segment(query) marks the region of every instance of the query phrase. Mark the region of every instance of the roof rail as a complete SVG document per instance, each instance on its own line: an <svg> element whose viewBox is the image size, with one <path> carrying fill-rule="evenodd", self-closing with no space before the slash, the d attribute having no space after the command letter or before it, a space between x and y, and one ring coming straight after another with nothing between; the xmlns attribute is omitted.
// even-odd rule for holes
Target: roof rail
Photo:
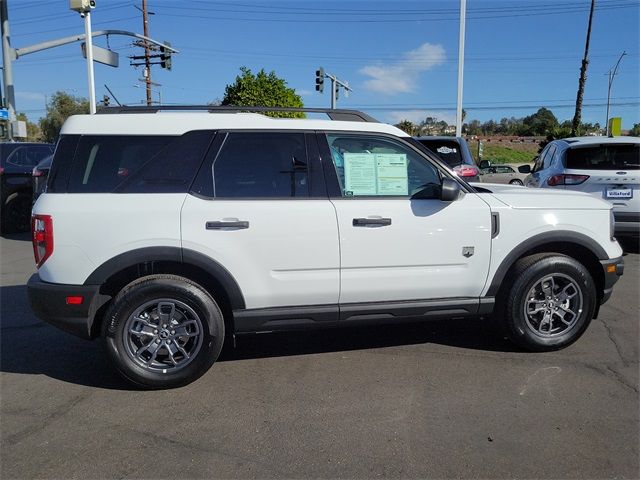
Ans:
<svg viewBox="0 0 640 480"><path fill-rule="evenodd" d="M156 113L162 111L207 111L211 113L268 112L290 112L313 113L325 113L331 120L369 122L379 123L379 121L365 113L355 110L320 108L299 108L279 107L223 106L201 105L170 105L168 106L126 106L108 107L98 110L96 114L149 113Z"/></svg>

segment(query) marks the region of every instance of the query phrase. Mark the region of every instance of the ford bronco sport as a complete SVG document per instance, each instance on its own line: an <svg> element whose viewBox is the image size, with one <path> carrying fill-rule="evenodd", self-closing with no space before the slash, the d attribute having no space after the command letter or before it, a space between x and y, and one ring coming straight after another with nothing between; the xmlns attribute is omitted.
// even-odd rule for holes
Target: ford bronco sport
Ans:
<svg viewBox="0 0 640 480"><path fill-rule="evenodd" d="M32 220L33 246L38 272L27 283L31 307L41 319L84 338L101 337L117 370L133 383L146 388L167 388L187 384L202 375L217 360L226 335L421 319L496 315L510 338L525 350L542 351L562 348L579 339L623 272L622 251L613 236L611 205L590 195L576 192L534 190L508 186L472 187L459 178L441 159L403 132L356 111L322 110L330 119L276 119L260 114L276 108L182 107L122 108L69 118L63 126L45 192L34 205Z"/></svg>

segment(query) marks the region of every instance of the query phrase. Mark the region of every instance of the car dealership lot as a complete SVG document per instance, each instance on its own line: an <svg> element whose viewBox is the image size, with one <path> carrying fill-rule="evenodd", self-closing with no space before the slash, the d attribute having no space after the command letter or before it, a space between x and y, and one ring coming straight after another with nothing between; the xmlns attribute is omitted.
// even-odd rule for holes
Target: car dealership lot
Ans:
<svg viewBox="0 0 640 480"><path fill-rule="evenodd" d="M636 246L628 245L625 274L587 332L575 345L558 352L539 354L523 353L495 335L486 322L448 320L415 325L240 337L235 351L228 343L219 362L197 382L177 390L150 392L132 390L110 367L99 343L82 341L37 320L29 311L24 284L34 269L29 235L1 238L2 272L1 303L1 472L2 478L115 478L218 478L369 477L596 478L636 478L638 471L638 336L640 255Z"/></svg>

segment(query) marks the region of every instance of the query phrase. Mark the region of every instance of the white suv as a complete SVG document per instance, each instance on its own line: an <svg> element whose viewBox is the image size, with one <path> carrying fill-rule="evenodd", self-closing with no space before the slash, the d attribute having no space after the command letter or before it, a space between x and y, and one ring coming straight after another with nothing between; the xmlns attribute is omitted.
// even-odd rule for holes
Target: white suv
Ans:
<svg viewBox="0 0 640 480"><path fill-rule="evenodd" d="M27 284L31 307L41 319L87 339L101 336L117 369L128 379L148 389L181 386L202 375L217 359L226 335L400 321L404 318L423 319L497 315L513 342L532 351L556 350L578 340L609 295L623 268L621 248L613 237L610 204L589 195L562 191L538 191L502 185L474 188L462 181L441 160L402 131L354 111L327 110L330 120L272 118L264 115L210 107L202 111L181 107L154 109L128 107L103 110L102 114L70 117L62 129L46 189L33 208L33 242L38 271Z"/></svg>

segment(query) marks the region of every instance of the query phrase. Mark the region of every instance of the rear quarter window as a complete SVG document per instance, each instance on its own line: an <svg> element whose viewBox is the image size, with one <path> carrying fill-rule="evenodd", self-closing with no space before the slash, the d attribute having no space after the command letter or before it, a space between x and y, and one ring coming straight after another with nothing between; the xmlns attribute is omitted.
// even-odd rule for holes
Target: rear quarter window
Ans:
<svg viewBox="0 0 640 480"><path fill-rule="evenodd" d="M565 165L567 169L598 170L640 170L640 145L628 144L613 145L600 145L585 147L572 148L566 152L566 156Z"/></svg>
<svg viewBox="0 0 640 480"><path fill-rule="evenodd" d="M52 166L48 191L54 193L180 193L187 192L214 135L213 131L192 131L180 136L119 136L94 135L62 137L57 147Z"/></svg>

